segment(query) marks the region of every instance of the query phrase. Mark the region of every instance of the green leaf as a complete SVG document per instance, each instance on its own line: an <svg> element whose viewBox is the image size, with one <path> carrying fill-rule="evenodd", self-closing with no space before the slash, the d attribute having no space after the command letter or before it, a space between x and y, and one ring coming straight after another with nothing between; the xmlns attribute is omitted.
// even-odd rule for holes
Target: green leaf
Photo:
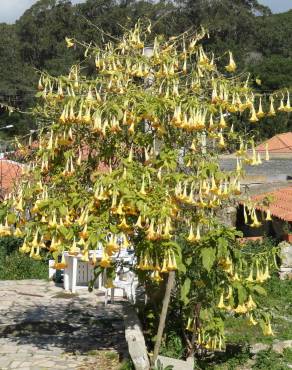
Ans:
<svg viewBox="0 0 292 370"><path fill-rule="evenodd" d="M247 293L246 289L241 285L239 283L237 287L238 303L242 305L246 300L247 298Z"/></svg>
<svg viewBox="0 0 292 370"><path fill-rule="evenodd" d="M263 295L266 296L267 294L266 290L261 286L257 285L254 286L250 288L250 289L259 294L259 295Z"/></svg>
<svg viewBox="0 0 292 370"><path fill-rule="evenodd" d="M202 263L204 268L209 272L211 269L215 261L216 257L216 251L215 249L210 247L205 247L207 248L202 248L201 253Z"/></svg>
<svg viewBox="0 0 292 370"><path fill-rule="evenodd" d="M66 238L68 233L68 231L66 227L64 226L60 226L58 229L58 230L62 236Z"/></svg>
<svg viewBox="0 0 292 370"><path fill-rule="evenodd" d="M183 301L185 305L187 305L189 301L188 295L190 291L191 284L191 280L188 278L186 278L182 286L181 285L180 299Z"/></svg>
<svg viewBox="0 0 292 370"><path fill-rule="evenodd" d="M52 253L52 255L55 261L57 262L58 260L59 253L60 252L56 251Z"/></svg>
<svg viewBox="0 0 292 370"><path fill-rule="evenodd" d="M169 242L171 243L167 243L168 245L173 247L173 249L175 252L175 256L178 270L183 273L185 274L186 272L186 267L183 261L180 247L179 246L177 243L173 243Z"/></svg>
<svg viewBox="0 0 292 370"><path fill-rule="evenodd" d="M217 243L218 243L217 252L218 257L221 257L226 256L228 244L228 241L222 237L219 237Z"/></svg>
<svg viewBox="0 0 292 370"><path fill-rule="evenodd" d="M9 224L13 224L16 223L16 215L11 213L7 215L7 219Z"/></svg>
<svg viewBox="0 0 292 370"><path fill-rule="evenodd" d="M210 313L208 309L201 309L200 312L200 319L203 321L208 321L210 318Z"/></svg>
<svg viewBox="0 0 292 370"><path fill-rule="evenodd" d="M63 206L65 205L60 205L62 206L58 207L60 215L63 216L65 216L67 213L67 207Z"/></svg>
<svg viewBox="0 0 292 370"><path fill-rule="evenodd" d="M192 261L193 261L192 257L189 257L185 259L185 263L187 266L191 265Z"/></svg>
<svg viewBox="0 0 292 370"><path fill-rule="evenodd" d="M67 234L66 239L68 240L72 240L74 236L74 231L72 229L68 229L70 230L67 230Z"/></svg>

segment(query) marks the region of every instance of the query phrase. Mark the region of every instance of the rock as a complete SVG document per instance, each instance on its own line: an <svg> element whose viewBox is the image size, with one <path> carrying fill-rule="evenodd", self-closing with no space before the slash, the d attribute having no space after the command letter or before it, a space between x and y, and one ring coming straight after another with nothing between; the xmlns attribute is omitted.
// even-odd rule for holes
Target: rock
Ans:
<svg viewBox="0 0 292 370"><path fill-rule="evenodd" d="M258 352L268 350L270 347L270 345L261 343L257 343L253 345L252 345L250 349L250 353L253 354L257 354Z"/></svg>
<svg viewBox="0 0 292 370"><path fill-rule="evenodd" d="M159 360L163 367L164 368L168 366L172 366L173 368L173 370L193 370L194 368L194 359L190 357L186 361L177 359L175 359L159 355L157 360L156 365L156 367Z"/></svg>
<svg viewBox="0 0 292 370"><path fill-rule="evenodd" d="M128 350L136 370L150 370L150 365L145 342L140 322L134 309L130 305L126 305L124 311L125 335L128 346Z"/></svg>
<svg viewBox="0 0 292 370"><path fill-rule="evenodd" d="M10 364L10 368L13 369L18 369L20 367L21 363L21 361L14 361Z"/></svg>
<svg viewBox="0 0 292 370"><path fill-rule="evenodd" d="M10 358L3 358L1 355L1 358L0 369L4 369L8 368L8 366L12 361L12 359Z"/></svg>
<svg viewBox="0 0 292 370"><path fill-rule="evenodd" d="M236 370L252 370L253 366L255 365L256 361L255 359L249 359L244 365L240 365L236 367Z"/></svg>
<svg viewBox="0 0 292 370"><path fill-rule="evenodd" d="M292 245L284 241L280 243L279 244L280 249L281 265L279 275L282 280L287 278L290 279L292 278Z"/></svg>
<svg viewBox="0 0 292 370"><path fill-rule="evenodd" d="M283 341L274 341L272 347L273 351L278 352L276 353L282 354L285 348L292 348L292 340L287 340Z"/></svg>
<svg viewBox="0 0 292 370"><path fill-rule="evenodd" d="M291 244L288 243L284 241L284 242L279 243L280 251L281 262L281 266L284 267L292 268L292 248Z"/></svg>

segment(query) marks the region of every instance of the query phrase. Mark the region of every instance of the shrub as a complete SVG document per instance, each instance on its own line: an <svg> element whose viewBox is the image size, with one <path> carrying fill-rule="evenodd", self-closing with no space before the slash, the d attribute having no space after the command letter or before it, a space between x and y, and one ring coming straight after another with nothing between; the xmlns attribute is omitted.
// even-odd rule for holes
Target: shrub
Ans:
<svg viewBox="0 0 292 370"><path fill-rule="evenodd" d="M27 256L20 255L18 249L22 242L22 240L17 238L11 237L0 238L0 280L10 280L33 279L44 279L48 278L48 265L46 261L36 261L32 259Z"/></svg>

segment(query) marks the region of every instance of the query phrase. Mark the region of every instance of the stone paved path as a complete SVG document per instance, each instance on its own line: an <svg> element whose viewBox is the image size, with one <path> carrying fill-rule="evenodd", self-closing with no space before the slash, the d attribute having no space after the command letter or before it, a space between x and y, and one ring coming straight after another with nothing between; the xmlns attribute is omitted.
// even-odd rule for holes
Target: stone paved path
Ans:
<svg viewBox="0 0 292 370"><path fill-rule="evenodd" d="M62 288L56 287L54 283L37 280L24 280L22 281L0 281L0 369L40 370L51 369L86 369L109 370L109 365L102 365L98 363L96 353L107 350L111 357L111 351L116 353L122 358L127 352L127 345L124 337L123 304L108 305L106 309L103 304L103 296L97 292L91 294L85 289L79 290L76 295L66 294Z"/></svg>

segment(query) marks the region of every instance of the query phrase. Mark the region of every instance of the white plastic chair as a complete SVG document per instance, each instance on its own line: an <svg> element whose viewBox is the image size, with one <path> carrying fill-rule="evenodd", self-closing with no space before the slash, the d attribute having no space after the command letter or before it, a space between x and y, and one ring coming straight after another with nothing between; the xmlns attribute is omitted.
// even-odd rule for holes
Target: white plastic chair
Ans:
<svg viewBox="0 0 292 370"><path fill-rule="evenodd" d="M114 303L114 293L115 289L122 289L125 295L129 301L135 304L136 302L136 290L138 286L138 278L130 269L131 266L133 266L135 258L134 254L130 254L126 251L121 251L116 260L120 260L124 263L126 263L129 267L123 266L117 269L116 274L115 280L113 282L114 288L106 289L105 296L105 305L107 305L109 292L110 290L111 299L111 303Z"/></svg>

